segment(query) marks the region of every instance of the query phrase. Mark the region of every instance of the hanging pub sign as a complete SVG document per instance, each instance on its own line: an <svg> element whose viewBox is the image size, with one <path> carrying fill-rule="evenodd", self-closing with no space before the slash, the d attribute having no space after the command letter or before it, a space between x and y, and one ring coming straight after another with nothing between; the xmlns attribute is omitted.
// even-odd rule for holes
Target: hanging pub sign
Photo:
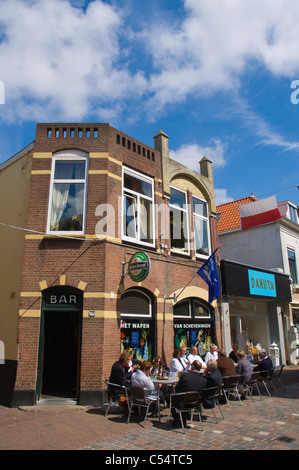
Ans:
<svg viewBox="0 0 299 470"><path fill-rule="evenodd" d="M131 258L129 262L128 269L128 273L131 279L136 282L140 282L144 280L148 275L150 270L150 260L146 253L142 252L136 252Z"/></svg>

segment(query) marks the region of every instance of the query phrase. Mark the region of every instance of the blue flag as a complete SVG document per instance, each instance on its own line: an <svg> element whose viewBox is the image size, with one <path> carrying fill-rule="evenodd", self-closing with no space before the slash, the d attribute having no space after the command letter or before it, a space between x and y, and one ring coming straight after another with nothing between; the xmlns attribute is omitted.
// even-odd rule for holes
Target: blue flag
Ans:
<svg viewBox="0 0 299 470"><path fill-rule="evenodd" d="M209 304L220 295L220 290L219 285L217 268L216 263L215 252L219 249L217 248L196 273L201 276L204 281L208 284L209 288Z"/></svg>

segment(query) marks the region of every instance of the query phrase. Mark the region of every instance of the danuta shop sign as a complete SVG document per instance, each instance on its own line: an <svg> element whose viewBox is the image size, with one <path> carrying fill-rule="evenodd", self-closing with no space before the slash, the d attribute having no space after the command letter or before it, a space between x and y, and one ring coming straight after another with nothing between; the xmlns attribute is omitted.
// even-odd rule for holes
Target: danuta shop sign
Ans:
<svg viewBox="0 0 299 470"><path fill-rule="evenodd" d="M253 270L248 270L249 288L251 295L256 295L265 296L276 297L276 289L275 278L274 274L266 273Z"/></svg>

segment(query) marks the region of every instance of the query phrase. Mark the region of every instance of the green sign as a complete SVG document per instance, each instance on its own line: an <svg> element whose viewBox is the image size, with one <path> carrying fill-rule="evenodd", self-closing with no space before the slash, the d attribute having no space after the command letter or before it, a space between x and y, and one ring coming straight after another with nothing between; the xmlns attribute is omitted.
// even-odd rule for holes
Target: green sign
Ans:
<svg viewBox="0 0 299 470"><path fill-rule="evenodd" d="M144 280L147 276L149 274L150 268L150 260L148 256L144 253L142 252L136 252L131 258L129 262L128 271L129 275L132 280L136 282L140 282Z"/></svg>

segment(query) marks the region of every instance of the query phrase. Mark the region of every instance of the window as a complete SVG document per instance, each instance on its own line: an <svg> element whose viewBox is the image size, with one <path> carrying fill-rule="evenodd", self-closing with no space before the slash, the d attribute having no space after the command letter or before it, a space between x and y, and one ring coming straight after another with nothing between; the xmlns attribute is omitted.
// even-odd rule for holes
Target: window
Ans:
<svg viewBox="0 0 299 470"><path fill-rule="evenodd" d="M174 307L173 312L173 316L179 318L210 318L211 316L210 310L201 302L195 298L191 298L178 302Z"/></svg>
<svg viewBox="0 0 299 470"><path fill-rule="evenodd" d="M171 192L169 204L170 210L170 237L171 249L176 252L181 253L189 254L188 227L187 202L186 197L186 193L180 190L171 187L170 190Z"/></svg>
<svg viewBox="0 0 299 470"><path fill-rule="evenodd" d="M295 251L292 249L287 248L288 257L289 265L290 276L293 284L297 284L298 282L297 277L296 262Z"/></svg>
<svg viewBox="0 0 299 470"><path fill-rule="evenodd" d="M209 240L209 233L208 212L207 205L206 201L193 197L193 209L194 231L194 238L196 254L198 256L202 255L207 257L210 253Z"/></svg>
<svg viewBox="0 0 299 470"><path fill-rule="evenodd" d="M142 243L154 246L154 211L153 188L153 182L152 178L146 177L132 170L126 169L124 167L123 178L123 239L134 242Z"/></svg>
<svg viewBox="0 0 299 470"><path fill-rule="evenodd" d="M48 232L68 232L72 231L84 233L85 226L85 211L86 189L87 161L87 157L81 157L72 153L61 152L59 156L57 155L53 158L52 175L49 209L48 228Z"/></svg>
<svg viewBox="0 0 299 470"><path fill-rule="evenodd" d="M293 222L298 223L298 219L297 210L296 206L290 205L292 204L288 204L289 213L289 217Z"/></svg>

